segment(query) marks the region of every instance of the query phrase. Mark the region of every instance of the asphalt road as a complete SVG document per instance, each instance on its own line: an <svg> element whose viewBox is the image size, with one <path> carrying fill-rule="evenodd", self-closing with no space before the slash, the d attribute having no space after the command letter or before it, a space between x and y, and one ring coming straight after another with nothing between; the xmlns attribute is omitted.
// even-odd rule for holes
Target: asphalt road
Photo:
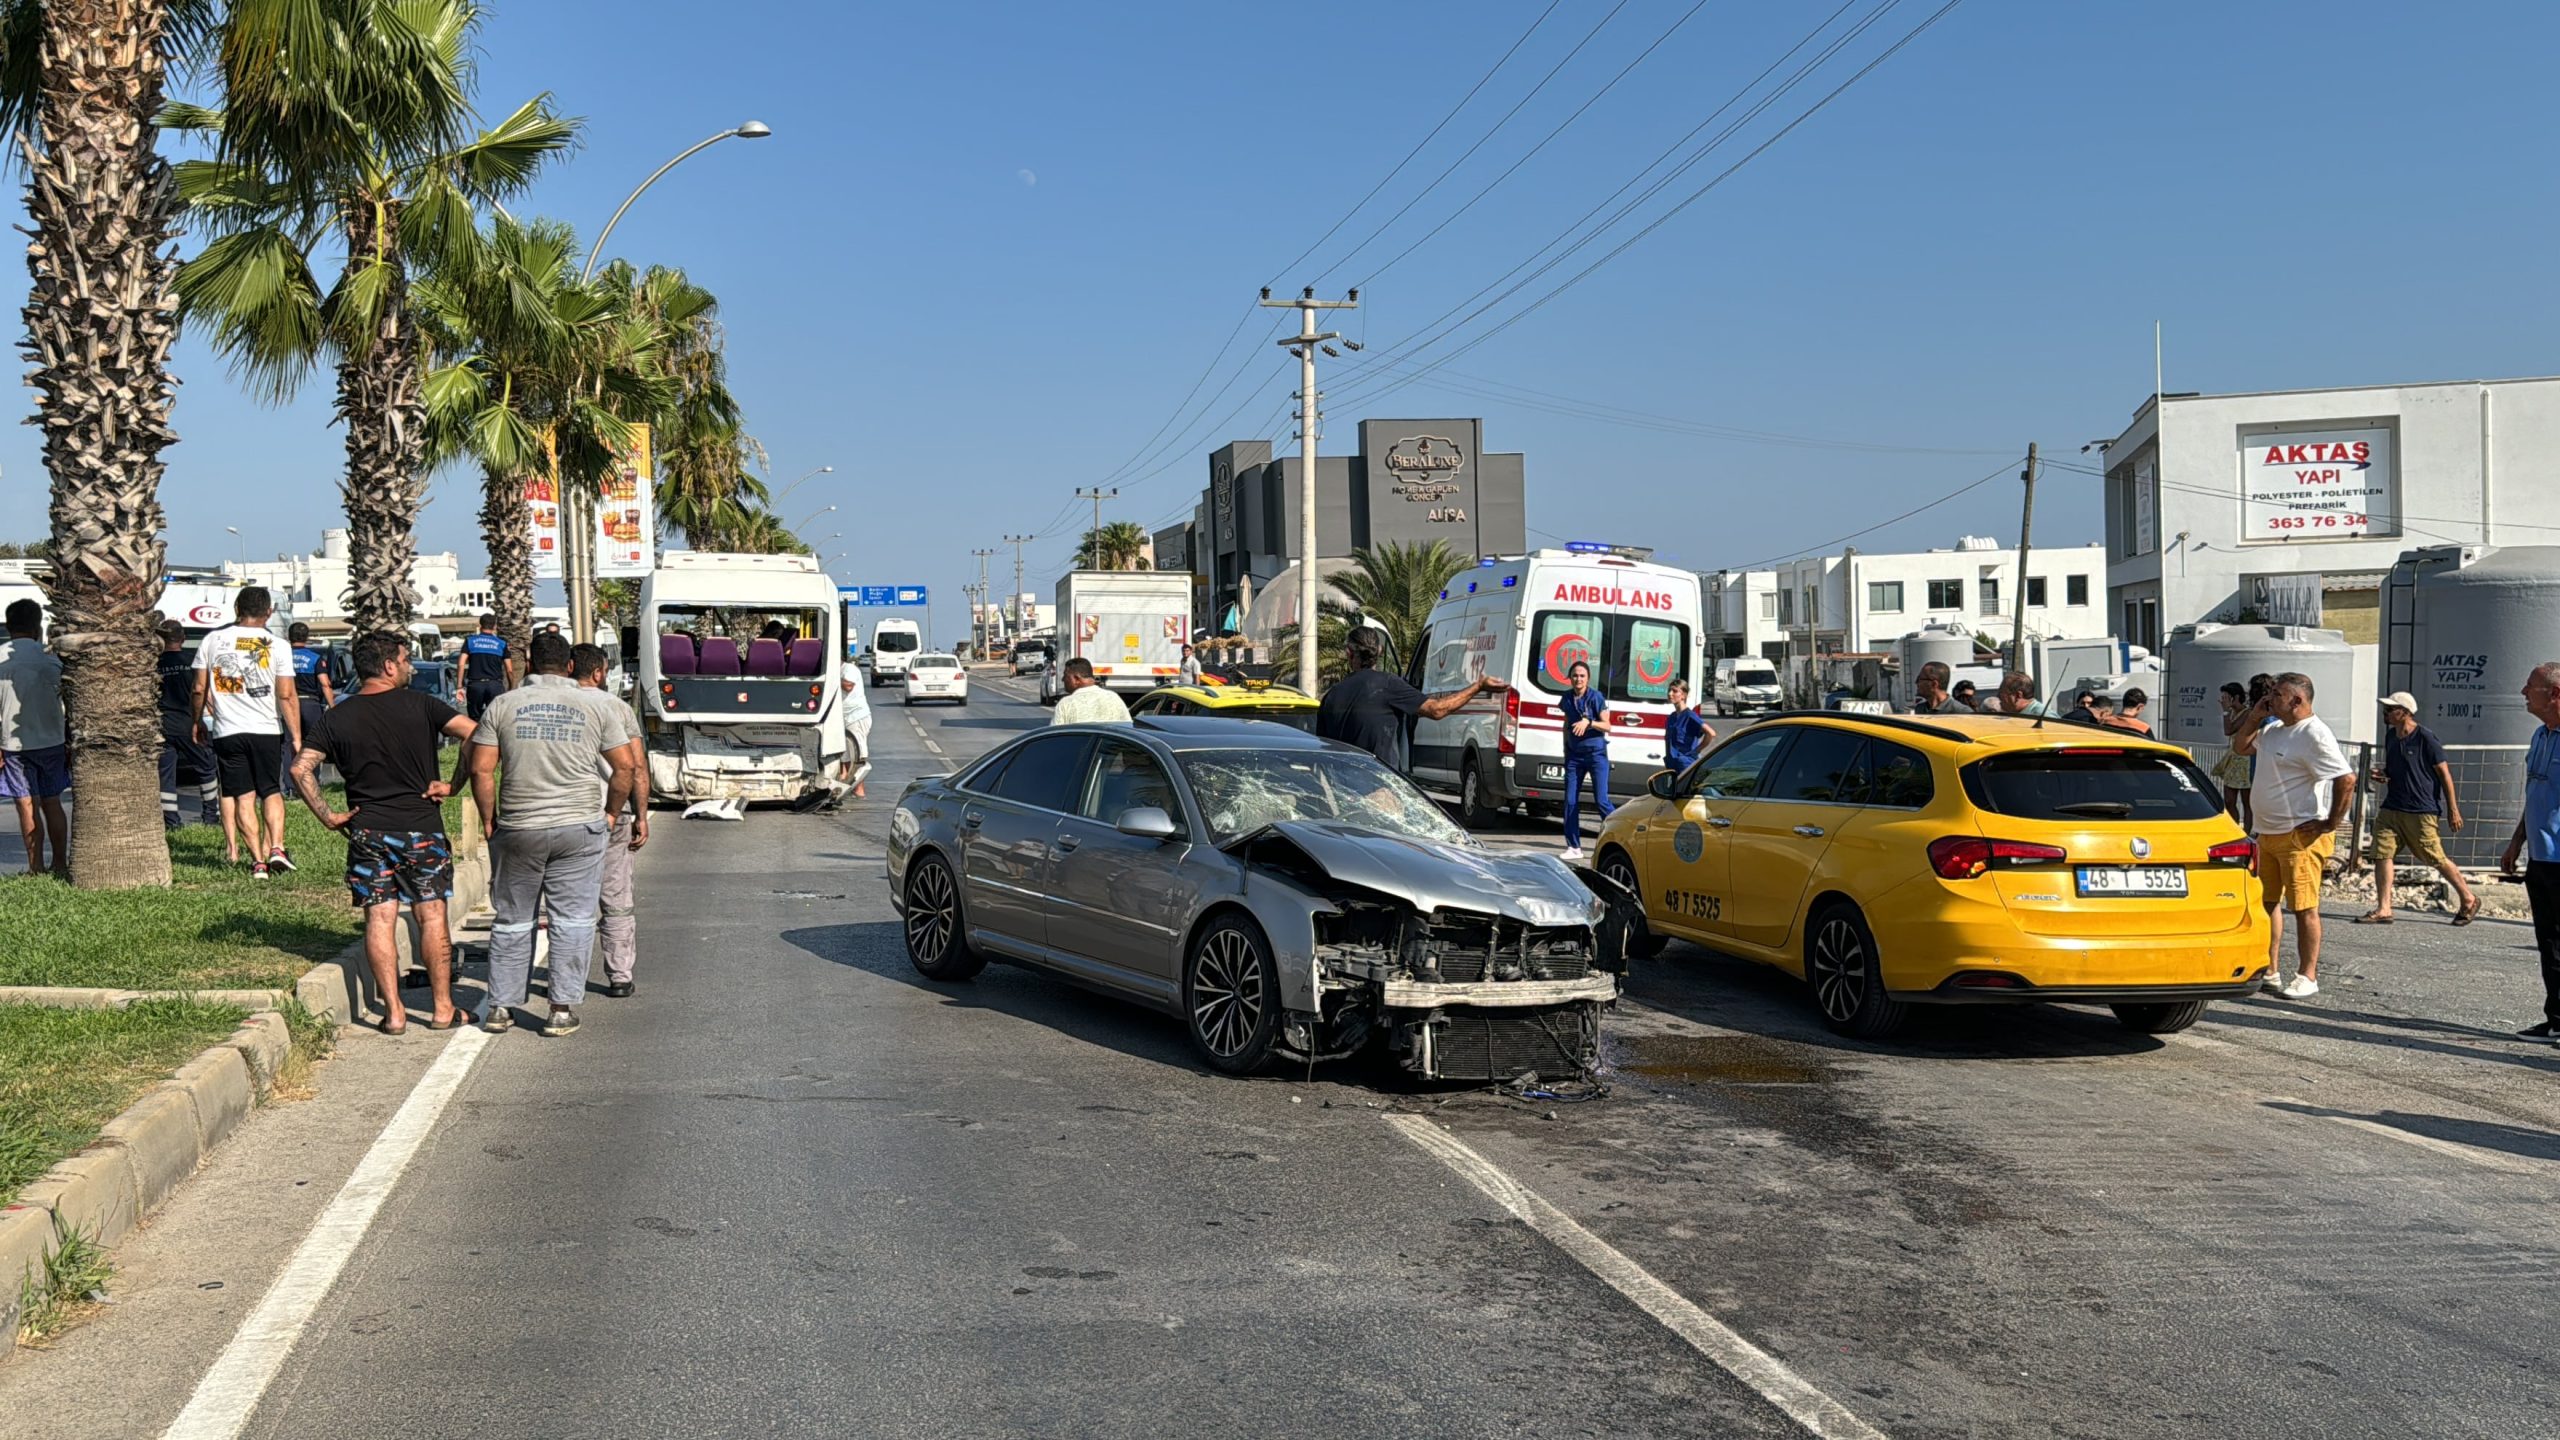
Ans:
<svg viewBox="0 0 2560 1440"><path fill-rule="evenodd" d="M2137 1038L2091 1010L1945 1011L1881 1048L1831 1038L1787 978L1681 946L1642 968L1607 1029L1615 1093L1570 1107L1411 1087L1348 1068L1238 1082L1195 1065L1175 1023L1003 966L956 988L925 983L907 966L880 880L886 810L904 778L967 757L1045 717L997 679L967 709L879 706L872 800L831 818L756 812L740 825L664 820L641 863L641 993L592 1003L575 1038L493 1038L266 1393L246 1433L265 1436L1010 1435L1802 1435L1780 1407L1604 1280L1673 1296L1875 1432L1932 1436L2549 1436L2560 1391L2546 1357L2560 1326L2550 1193L2560 1176L2560 1051L2508 1038L2539 990L2521 926L2336 928L2320 998L2228 1004L2185 1036ZM265 1111L137 1244L121 1307L47 1354L0 1368L0 1410L31 1435L160 1434L316 1205L444 1040L351 1035L315 1102ZM1626 1263L1531 1228L1406 1135L1422 1115ZM266 1192L248 1167L283 1163L303 1186ZM236 1218L270 1194L271 1226ZM1524 826L1498 843L1553 844Z"/></svg>

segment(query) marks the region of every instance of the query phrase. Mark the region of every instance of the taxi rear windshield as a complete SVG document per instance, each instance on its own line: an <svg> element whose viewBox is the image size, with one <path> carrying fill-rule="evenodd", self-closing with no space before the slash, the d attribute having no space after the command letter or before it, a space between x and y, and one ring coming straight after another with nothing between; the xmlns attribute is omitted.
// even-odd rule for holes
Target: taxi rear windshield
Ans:
<svg viewBox="0 0 2560 1440"><path fill-rule="evenodd" d="M1977 810L2022 819L2060 821L2180 821L2213 819L2221 813L2221 802L2204 772L2180 754L2095 747L2030 752L1992 757L1965 767L1961 773L1966 792Z"/></svg>

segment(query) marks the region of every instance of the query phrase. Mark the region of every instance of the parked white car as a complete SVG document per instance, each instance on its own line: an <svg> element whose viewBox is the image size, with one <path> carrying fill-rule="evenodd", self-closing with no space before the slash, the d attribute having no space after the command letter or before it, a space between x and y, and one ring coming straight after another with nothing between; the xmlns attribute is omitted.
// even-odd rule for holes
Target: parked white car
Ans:
<svg viewBox="0 0 2560 1440"><path fill-rule="evenodd" d="M1041 642L1027 641L1016 644L1011 654L1012 673L1017 676L1040 673L1048 667L1050 660L1049 646Z"/></svg>
<svg viewBox="0 0 2560 1440"><path fill-rule="evenodd" d="M906 672L905 703L911 706L926 700L948 700L964 706L968 703L969 685L968 674L956 656L946 653L924 653L916 656Z"/></svg>

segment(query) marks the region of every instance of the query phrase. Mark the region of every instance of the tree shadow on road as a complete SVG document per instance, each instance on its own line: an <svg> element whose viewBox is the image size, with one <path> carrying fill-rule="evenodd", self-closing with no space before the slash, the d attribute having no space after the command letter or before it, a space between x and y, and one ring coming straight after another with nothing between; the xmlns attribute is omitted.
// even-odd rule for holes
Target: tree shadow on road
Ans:
<svg viewBox="0 0 2560 1440"><path fill-rule="evenodd" d="M2338 1040L2524 1067L2560 1076L2560 1058L2553 1058L2546 1046L2496 1030L2411 1017L2260 1000L2244 1006L2222 1006L2212 1016L2222 1025L2281 1034ZM2494 1048L2456 1040L2491 1042L2503 1048Z"/></svg>
<svg viewBox="0 0 2560 1440"><path fill-rule="evenodd" d="M2437 1115L2396 1111L2358 1112L2293 1101L2269 1101L2269 1108L2311 1117L2342 1119L2398 1130L2412 1135L2543 1161L2560 1161L2560 1135L2531 1127Z"/></svg>

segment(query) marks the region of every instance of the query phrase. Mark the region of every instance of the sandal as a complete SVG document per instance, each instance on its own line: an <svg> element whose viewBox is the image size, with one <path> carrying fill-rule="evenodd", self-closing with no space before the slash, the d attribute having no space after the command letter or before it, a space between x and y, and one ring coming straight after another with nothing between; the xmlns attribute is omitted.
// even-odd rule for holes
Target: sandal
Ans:
<svg viewBox="0 0 2560 1440"><path fill-rule="evenodd" d="M396 1038L405 1034L408 1026L405 1016L398 1027L394 1028L387 1014L377 1025L378 1032L387 1037Z"/></svg>
<svg viewBox="0 0 2560 1440"><path fill-rule="evenodd" d="M448 1031L461 1028L475 1023L474 1018L468 1010L457 1006L450 1018L442 1022L431 1021L426 1028L432 1031Z"/></svg>
<svg viewBox="0 0 2560 1440"><path fill-rule="evenodd" d="M2370 912L2356 917L2352 923L2360 925L2388 925L2394 923L2395 916L2385 915L2376 912Z"/></svg>
<svg viewBox="0 0 2560 1440"><path fill-rule="evenodd" d="M2454 927L2469 926L2476 918L2480 909L2480 900L2475 896L2469 903L2465 905L2451 922Z"/></svg>

